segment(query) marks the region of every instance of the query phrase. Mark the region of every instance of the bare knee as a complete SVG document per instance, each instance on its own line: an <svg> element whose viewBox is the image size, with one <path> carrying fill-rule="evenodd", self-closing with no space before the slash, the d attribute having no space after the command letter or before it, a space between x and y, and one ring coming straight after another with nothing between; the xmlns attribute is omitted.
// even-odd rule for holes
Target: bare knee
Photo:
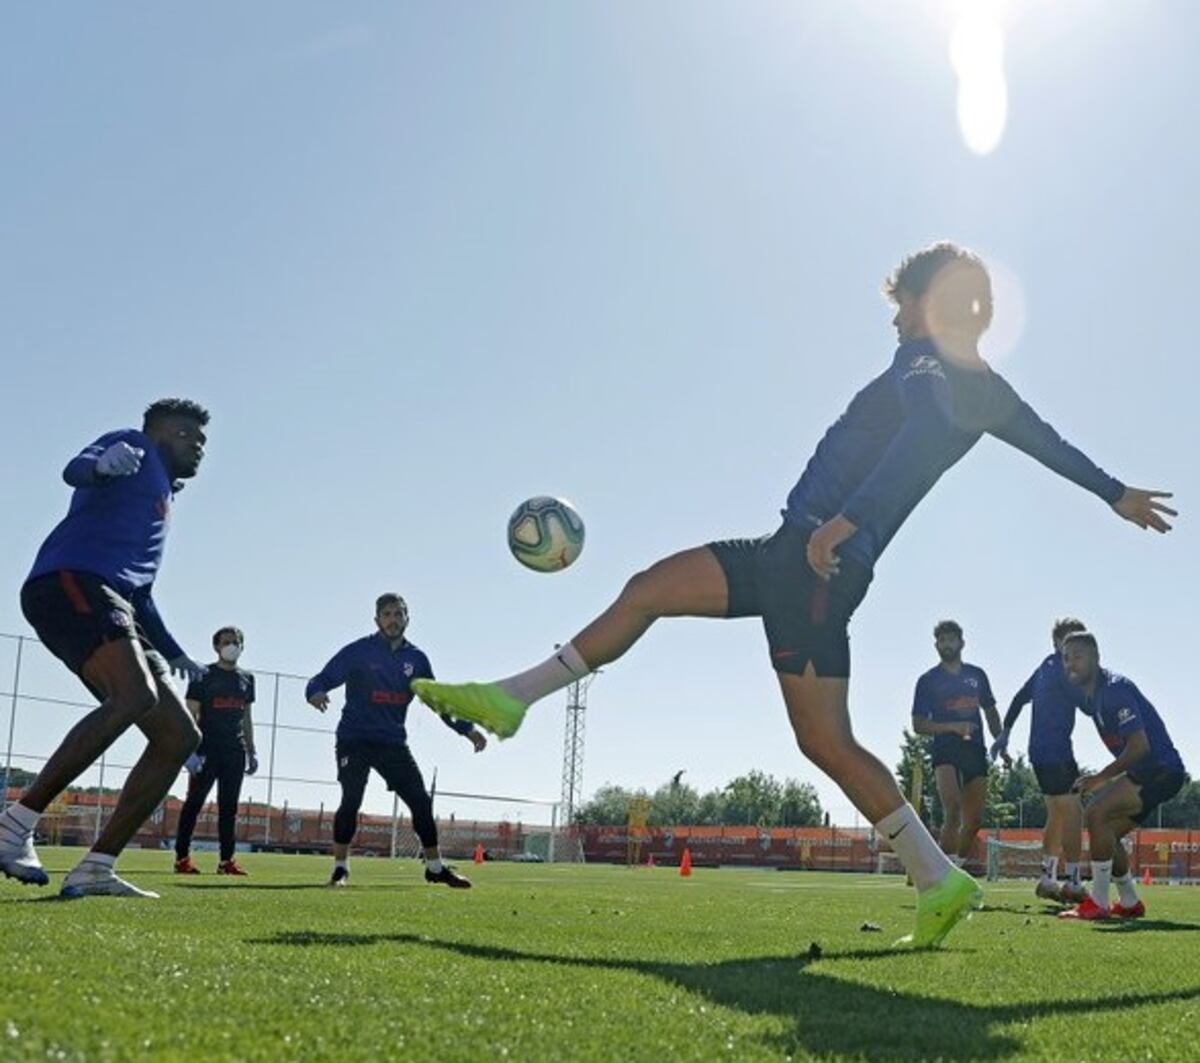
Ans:
<svg viewBox="0 0 1200 1063"><path fill-rule="evenodd" d="M129 724L135 723L155 708L158 702L157 691L148 676L115 690L109 700L114 712Z"/></svg>
<svg viewBox="0 0 1200 1063"><path fill-rule="evenodd" d="M827 731L815 728L807 729L796 727L795 732L798 745L803 755L827 775L836 780L842 778L856 764L860 750L852 736L837 734L832 735Z"/></svg>
<svg viewBox="0 0 1200 1063"><path fill-rule="evenodd" d="M621 592L619 599L626 606L649 618L655 618L660 614L657 599L654 566L638 572L627 581Z"/></svg>

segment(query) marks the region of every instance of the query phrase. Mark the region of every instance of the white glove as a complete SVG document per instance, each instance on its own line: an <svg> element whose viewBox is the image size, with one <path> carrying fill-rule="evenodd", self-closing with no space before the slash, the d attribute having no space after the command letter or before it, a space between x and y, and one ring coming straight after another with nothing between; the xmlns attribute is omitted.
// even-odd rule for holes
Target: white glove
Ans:
<svg viewBox="0 0 1200 1063"><path fill-rule="evenodd" d="M1007 755L1007 747L1009 739L1009 731L1006 729L1001 731L994 741L989 751L990 761L995 762L999 757Z"/></svg>
<svg viewBox="0 0 1200 1063"><path fill-rule="evenodd" d="M119 477L132 475L138 472L144 455L144 450L133 446L123 441L118 441L107 448L101 453L96 462L96 472L103 477Z"/></svg>
<svg viewBox="0 0 1200 1063"><path fill-rule="evenodd" d="M171 659L168 663L172 673L177 676L188 681L199 681L205 674L206 669L184 653Z"/></svg>
<svg viewBox="0 0 1200 1063"><path fill-rule="evenodd" d="M205 761L205 757L194 751L186 760L183 765L189 774L196 775L202 771Z"/></svg>

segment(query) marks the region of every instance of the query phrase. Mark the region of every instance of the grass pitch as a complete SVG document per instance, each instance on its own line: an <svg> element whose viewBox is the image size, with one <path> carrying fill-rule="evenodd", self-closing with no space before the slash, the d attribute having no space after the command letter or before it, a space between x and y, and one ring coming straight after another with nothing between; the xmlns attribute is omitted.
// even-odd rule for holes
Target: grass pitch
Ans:
<svg viewBox="0 0 1200 1063"><path fill-rule="evenodd" d="M2 1060L207 1059L637 1059L1010 1060L1200 1059L1200 888L1144 888L1150 918L1133 924L1069 924L1053 919L1026 882L988 886L986 909L955 931L944 949L918 954L889 948L913 921L913 894L895 878L700 869L689 880L668 869L491 864L465 868L477 885L469 892L424 885L416 861L355 860L350 889L327 890L329 859L265 855L246 857L250 879L172 876L170 853L130 852L118 866L133 881L164 894L156 901L51 899L80 851L44 850L54 883L41 891L0 880L0 939L3 943L0 1054ZM211 871L216 854L204 853L197 862Z"/></svg>

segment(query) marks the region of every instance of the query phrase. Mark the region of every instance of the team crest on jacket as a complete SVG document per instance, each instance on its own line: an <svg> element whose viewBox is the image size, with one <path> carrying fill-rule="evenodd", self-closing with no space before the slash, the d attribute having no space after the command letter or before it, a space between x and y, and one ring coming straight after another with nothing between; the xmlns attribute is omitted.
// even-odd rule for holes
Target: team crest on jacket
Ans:
<svg viewBox="0 0 1200 1063"><path fill-rule="evenodd" d="M410 662L406 662L403 667L403 669L405 676L411 678L414 672L414 665Z"/></svg>

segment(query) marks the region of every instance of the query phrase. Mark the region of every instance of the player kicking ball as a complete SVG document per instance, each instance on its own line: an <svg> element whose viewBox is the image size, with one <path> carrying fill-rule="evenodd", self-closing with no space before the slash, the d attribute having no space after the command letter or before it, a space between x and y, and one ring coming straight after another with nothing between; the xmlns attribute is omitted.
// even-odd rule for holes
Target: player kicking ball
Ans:
<svg viewBox="0 0 1200 1063"><path fill-rule="evenodd" d="M614 603L553 656L531 669L495 682L455 685L419 680L412 688L431 708L477 722L501 737L514 735L530 705L622 656L660 616L762 617L770 655L800 750L831 778L895 851L918 889L916 929L905 941L918 946L935 945L982 900L977 882L951 862L904 799L888 767L855 740L847 705L850 664L848 625L871 583L875 564L911 511L986 432L1020 449L1112 506L1118 515L1142 527L1167 532L1165 493L1124 487L1056 434L980 356L977 343L993 317L990 278L980 258L947 242L920 251L904 261L886 283L900 343L888 366L859 392L819 444L787 501L781 527L766 537L715 542L670 556L631 578Z"/></svg>
<svg viewBox="0 0 1200 1063"><path fill-rule="evenodd" d="M1059 914L1061 919L1102 920L1112 917L1137 918L1146 914L1143 902L1138 898L1122 838L1145 821L1159 805L1175 796L1186 782L1184 766L1157 711L1131 680L1100 667L1097 641L1089 631L1070 633L1064 641L1063 655L1067 678L1082 690L1085 712L1091 714L1101 738L1116 758L1097 774L1081 776L1074 785L1079 794L1092 797L1085 814L1090 843L1092 875L1091 894L1085 893L1077 906ZM1118 887L1118 903L1110 906L1110 883Z"/></svg>

